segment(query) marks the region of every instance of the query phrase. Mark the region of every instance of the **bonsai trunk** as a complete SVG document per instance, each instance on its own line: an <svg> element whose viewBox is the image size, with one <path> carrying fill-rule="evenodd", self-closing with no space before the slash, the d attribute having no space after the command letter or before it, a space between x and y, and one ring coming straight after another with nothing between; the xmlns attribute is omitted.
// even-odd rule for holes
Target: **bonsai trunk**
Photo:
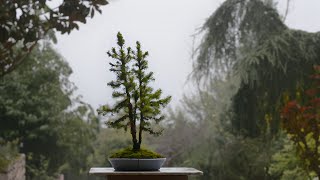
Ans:
<svg viewBox="0 0 320 180"><path fill-rule="evenodd" d="M134 126L131 126L131 132L132 136L133 148L134 151L139 151L141 147L142 139L142 124L140 123L138 140L137 141L136 131L136 127L135 123L130 124Z"/></svg>
<svg viewBox="0 0 320 180"><path fill-rule="evenodd" d="M141 112L141 116L139 130L139 139L138 144L139 142L139 149L142 142L142 131L143 123L142 118L143 120L143 115Z"/></svg>
<svg viewBox="0 0 320 180"><path fill-rule="evenodd" d="M132 137L133 149L135 151L139 151L140 149L140 144L137 139L136 134L136 126L134 122L131 122L131 133Z"/></svg>
<svg viewBox="0 0 320 180"><path fill-rule="evenodd" d="M140 143L138 142L133 142L133 151L139 151L140 149Z"/></svg>
<svg viewBox="0 0 320 180"><path fill-rule="evenodd" d="M137 133L136 129L136 125L135 122L131 122L131 131L132 139L133 147L133 151L139 151L140 149L140 145L142 143L137 140L136 131Z"/></svg>
<svg viewBox="0 0 320 180"><path fill-rule="evenodd" d="M131 126L131 133L132 137L133 149L135 151L139 151L141 147L142 139L142 126L140 122L139 133L139 137L138 135L139 140L137 140L136 131L136 127L135 123L130 124L134 126Z"/></svg>

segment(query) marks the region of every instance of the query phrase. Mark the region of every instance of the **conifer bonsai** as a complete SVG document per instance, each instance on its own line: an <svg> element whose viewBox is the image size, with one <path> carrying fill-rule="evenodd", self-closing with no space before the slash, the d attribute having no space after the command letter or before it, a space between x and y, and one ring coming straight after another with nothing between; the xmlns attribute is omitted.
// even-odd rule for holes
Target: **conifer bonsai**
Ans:
<svg viewBox="0 0 320 180"><path fill-rule="evenodd" d="M98 109L98 113L108 117L107 126L112 128L128 130L129 128L132 139L132 152L136 152L140 151L142 142L143 132L146 132L153 135L160 135L163 130L156 130L151 126L155 123L157 124L165 118L160 111L171 101L171 95L164 98L161 97L162 93L162 89L155 90L150 86L150 82L154 81L153 72L148 72L148 62L146 59L148 52L141 51L141 44L137 41L135 50L129 47L125 47L125 41L120 31L117 35L117 48L114 47L106 53L115 61L110 62L110 71L116 74L116 79L107 84L114 90L111 96L117 101L113 106L107 105L102 106Z"/></svg>

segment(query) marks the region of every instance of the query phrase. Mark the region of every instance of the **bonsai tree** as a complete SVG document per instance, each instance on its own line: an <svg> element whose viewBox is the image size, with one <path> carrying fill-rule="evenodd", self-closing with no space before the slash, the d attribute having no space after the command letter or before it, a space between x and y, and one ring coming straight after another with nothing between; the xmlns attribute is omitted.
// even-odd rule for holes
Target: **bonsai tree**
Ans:
<svg viewBox="0 0 320 180"><path fill-rule="evenodd" d="M120 31L117 35L117 42L118 48L113 48L107 52L108 56L114 59L114 61L109 63L111 67L110 71L115 73L117 79L107 83L113 90L112 97L117 101L113 106L105 105L98 109L98 113L109 117L107 124L108 127L127 130L129 127L132 138L132 151L139 151L141 146L143 131L153 135L160 135L163 130L155 130L152 126L153 122L157 124L165 117L161 114L161 110L171 101L171 95L161 99L162 92L161 89L155 90L150 86L150 82L154 81L153 72L147 72L148 66L148 62L146 59L148 52L143 52L141 49L141 44L136 41L136 50L133 50L129 47L125 48L125 41Z"/></svg>

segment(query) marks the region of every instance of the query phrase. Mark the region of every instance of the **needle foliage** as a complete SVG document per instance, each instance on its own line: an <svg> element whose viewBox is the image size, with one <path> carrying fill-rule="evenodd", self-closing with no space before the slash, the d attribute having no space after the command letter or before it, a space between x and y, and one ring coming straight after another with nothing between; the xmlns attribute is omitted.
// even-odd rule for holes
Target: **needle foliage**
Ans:
<svg viewBox="0 0 320 180"><path fill-rule="evenodd" d="M150 83L155 80L153 76L153 72L147 72L148 64L146 57L148 56L148 52L142 51L140 42L136 42L136 50L134 51L129 47L125 48L125 41L120 31L117 35L117 41L118 48L113 48L107 53L114 61L110 62L110 71L116 74L116 79L107 83L113 90L112 97L117 101L113 106L105 105L98 109L99 114L110 116L107 122L108 127L127 130L129 128L132 136L133 150L139 150L142 142L142 137L143 131L153 135L159 135L162 133L162 129L156 129L151 126L154 121L157 125L164 117L161 112L161 109L165 107L171 100L171 95L164 98L161 97L162 93L162 89L154 90L150 85Z"/></svg>

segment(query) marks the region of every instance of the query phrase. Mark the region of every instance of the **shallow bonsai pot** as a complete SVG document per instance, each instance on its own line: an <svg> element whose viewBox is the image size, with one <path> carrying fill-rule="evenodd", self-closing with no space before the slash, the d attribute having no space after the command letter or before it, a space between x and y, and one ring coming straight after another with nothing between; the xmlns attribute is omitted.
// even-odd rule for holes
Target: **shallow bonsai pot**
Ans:
<svg viewBox="0 0 320 180"><path fill-rule="evenodd" d="M109 158L109 161L114 169L117 171L155 171L159 170L164 163L166 159L166 158L145 159L140 159L122 158Z"/></svg>

